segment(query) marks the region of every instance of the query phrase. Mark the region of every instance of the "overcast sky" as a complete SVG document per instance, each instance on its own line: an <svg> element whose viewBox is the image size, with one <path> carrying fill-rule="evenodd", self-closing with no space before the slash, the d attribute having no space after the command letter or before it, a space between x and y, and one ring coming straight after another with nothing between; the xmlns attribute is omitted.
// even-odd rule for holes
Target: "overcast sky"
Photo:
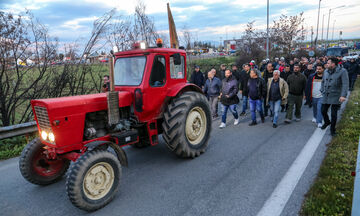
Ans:
<svg viewBox="0 0 360 216"><path fill-rule="evenodd" d="M146 13L154 19L157 30L163 33L167 33L168 27L166 4L169 1L178 33L185 25L189 29L198 40L203 40L220 41L220 38L225 39L239 38L244 30L246 23L255 20L255 28L260 29L266 29L266 0L199 0L195 1L189 0L143 0L146 6ZM52 36L58 37L60 41L66 42L70 42L75 40L81 36L85 36L90 34L93 21L108 11L115 7L120 14L127 15L133 14L135 6L138 2L135 0L0 0L0 8L2 11L18 13L25 10L25 8L30 9L33 13L43 24L47 25ZM339 30L343 31L343 38L360 38L360 0L322 0L319 29L319 39L321 39L322 31L323 14L325 14L324 27L324 38L326 38L326 31L328 20L329 9L344 6L334 10L331 14L329 38L331 40L333 26L335 20L335 39L339 38ZM275 19L278 19L281 14L292 15L296 15L303 11L305 19L305 26L309 31L308 40L310 40L310 30L312 25L316 35L316 29L318 0L270 0L270 22Z"/></svg>

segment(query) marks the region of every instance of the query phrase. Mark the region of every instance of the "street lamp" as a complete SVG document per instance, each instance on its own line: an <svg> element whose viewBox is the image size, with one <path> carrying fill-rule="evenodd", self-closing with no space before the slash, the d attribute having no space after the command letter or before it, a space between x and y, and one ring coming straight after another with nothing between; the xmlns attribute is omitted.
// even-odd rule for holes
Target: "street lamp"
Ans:
<svg viewBox="0 0 360 216"><path fill-rule="evenodd" d="M269 58L269 0L267 0L267 32L266 47L266 54L268 60Z"/></svg>
<svg viewBox="0 0 360 216"><path fill-rule="evenodd" d="M322 25L322 33L321 38L323 44L324 41L323 35L324 27L324 19L326 14L323 14Z"/></svg>
<svg viewBox="0 0 360 216"><path fill-rule="evenodd" d="M315 42L315 50L317 48L317 44L318 36L319 23L320 9L321 0L319 0L318 15L317 24L317 28Z"/></svg>
<svg viewBox="0 0 360 216"><path fill-rule="evenodd" d="M330 20L331 10L335 10L336 9L345 7L345 5L343 5L338 7L330 9L329 10L328 24L327 31L327 35L326 42L327 40L326 45L326 49L328 46L328 38L329 30Z"/></svg>

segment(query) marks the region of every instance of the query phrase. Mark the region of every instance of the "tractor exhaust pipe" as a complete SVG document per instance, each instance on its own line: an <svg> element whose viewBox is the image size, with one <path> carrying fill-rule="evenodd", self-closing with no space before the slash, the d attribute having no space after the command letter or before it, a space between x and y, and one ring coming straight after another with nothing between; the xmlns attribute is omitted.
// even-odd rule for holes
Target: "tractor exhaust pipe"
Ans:
<svg viewBox="0 0 360 216"><path fill-rule="evenodd" d="M110 91L107 92L108 115L108 124L111 126L113 126L119 123L120 119L119 108L119 98L118 91L115 91L114 88L114 57L112 53L109 59L110 69Z"/></svg>

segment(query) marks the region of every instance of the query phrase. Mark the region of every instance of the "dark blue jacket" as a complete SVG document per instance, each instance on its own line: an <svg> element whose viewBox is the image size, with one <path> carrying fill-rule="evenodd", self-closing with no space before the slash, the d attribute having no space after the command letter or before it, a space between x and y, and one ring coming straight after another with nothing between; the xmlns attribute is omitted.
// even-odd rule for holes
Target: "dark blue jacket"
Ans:
<svg viewBox="0 0 360 216"><path fill-rule="evenodd" d="M204 86L205 80L203 73L200 71L198 72L194 71L191 76L190 82L200 87L201 89Z"/></svg>
<svg viewBox="0 0 360 216"><path fill-rule="evenodd" d="M212 80L208 79L206 81L204 87L204 93L208 96L212 97L215 96L219 96L220 94L222 84L220 80L216 77L215 76Z"/></svg>

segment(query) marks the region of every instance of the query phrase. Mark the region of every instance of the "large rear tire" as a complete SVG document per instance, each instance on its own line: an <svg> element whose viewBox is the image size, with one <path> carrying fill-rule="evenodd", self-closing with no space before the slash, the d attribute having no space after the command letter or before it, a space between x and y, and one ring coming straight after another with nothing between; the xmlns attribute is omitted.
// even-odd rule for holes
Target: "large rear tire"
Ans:
<svg viewBox="0 0 360 216"><path fill-rule="evenodd" d="M212 123L210 107L207 100L203 94L196 92L185 92L171 101L168 106L164 114L163 131L163 137L170 150L180 157L189 158L193 158L198 156L206 150L211 130L211 121Z"/></svg>
<svg viewBox="0 0 360 216"><path fill-rule="evenodd" d="M40 138L36 138L26 145L22 152L20 157L19 164L20 171L23 177L30 182L34 184L43 185L48 185L53 183L59 180L65 173L69 167L70 161L66 159L62 158L58 158L54 160L48 159L45 153L44 154L45 148L44 150L45 145L41 143Z"/></svg>
<svg viewBox="0 0 360 216"><path fill-rule="evenodd" d="M108 204L115 196L119 188L121 173L121 166L119 161L115 155L105 150L95 149L95 150L87 152L78 158L78 159L70 168L66 183L67 193L71 202L77 207L86 211L93 211L101 208Z"/></svg>

